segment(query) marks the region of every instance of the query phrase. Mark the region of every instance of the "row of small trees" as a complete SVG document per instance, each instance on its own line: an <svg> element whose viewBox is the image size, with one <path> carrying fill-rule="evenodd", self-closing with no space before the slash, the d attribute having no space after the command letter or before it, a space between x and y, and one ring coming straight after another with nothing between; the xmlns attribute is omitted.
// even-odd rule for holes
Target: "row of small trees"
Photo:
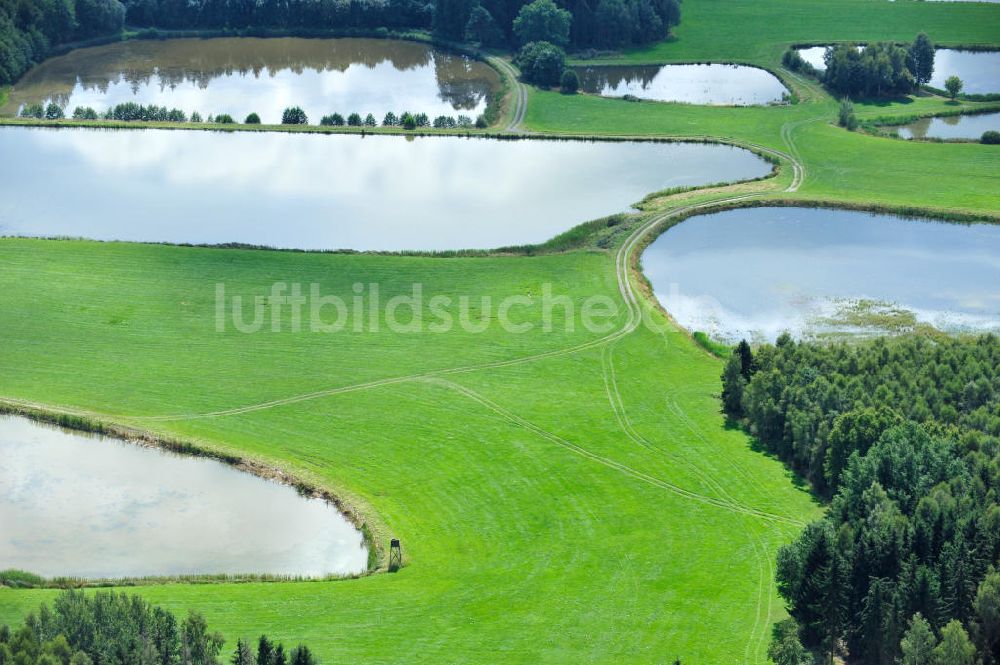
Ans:
<svg viewBox="0 0 1000 665"><path fill-rule="evenodd" d="M67 590L55 597L51 604L42 604L38 610L28 614L22 626L14 630L0 624L0 665L122 665L129 663L148 665L221 665L219 655L225 641L220 633L210 631L205 618L199 613L191 612L180 622L169 610L152 605L139 596L110 592L85 593L79 590ZM262 635L255 650L241 638L230 660L233 665L317 665L317 660L307 646L299 645L287 653L282 644Z"/></svg>
<svg viewBox="0 0 1000 665"><path fill-rule="evenodd" d="M426 113L413 114L409 112L404 112L398 115L391 111L386 113L380 124L373 114L369 113L363 119L359 113L351 113L346 118L339 113L335 113L323 116L320 121L320 126L333 126L376 127L380 125L384 127L401 127L408 130L431 127L437 129L474 128L486 128L488 123L483 115L478 116L475 121L469 116L465 115L451 116L439 115L432 120Z"/></svg>
<svg viewBox="0 0 1000 665"><path fill-rule="evenodd" d="M317 661L309 648L304 645L299 645L287 653L282 643L272 641L265 635L261 635L257 642L257 648L253 648L250 642L240 638L230 660L231 665L316 665Z"/></svg>
<svg viewBox="0 0 1000 665"><path fill-rule="evenodd" d="M371 112L364 117L355 112L344 116L336 112L322 117L319 124L325 126L378 127L401 127L408 130L431 127L436 129L485 128L489 125L483 114L474 119L466 115L451 116L441 115L431 119L427 114L404 112L398 115L390 111L383 118L380 124ZM133 102L119 103L102 114L90 107L76 107L71 115L74 120L100 120L156 122L182 122L226 124L235 124L235 119L229 114L208 115L204 120L199 112L192 112L189 117L180 109L154 105L144 105ZM62 108L53 102L45 106L38 104L26 104L20 111L20 117L53 120L63 119L65 114ZM308 125L308 116L301 107L287 107L282 114L281 125ZM244 124L262 124L258 113L251 113L243 120Z"/></svg>

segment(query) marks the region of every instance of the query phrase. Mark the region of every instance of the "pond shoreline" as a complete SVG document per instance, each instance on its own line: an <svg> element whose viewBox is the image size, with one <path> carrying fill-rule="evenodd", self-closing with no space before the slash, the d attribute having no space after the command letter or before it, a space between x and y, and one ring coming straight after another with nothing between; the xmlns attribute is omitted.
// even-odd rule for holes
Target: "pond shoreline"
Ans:
<svg viewBox="0 0 1000 665"><path fill-rule="evenodd" d="M41 404L0 397L0 415L20 416L35 422L69 430L114 438L130 445L161 450L184 456L209 459L261 479L294 488L302 497L323 500L332 506L350 523L360 531L369 553L367 568L363 573L314 577L307 576L256 574L205 574L101 578L54 577L45 579L44 588L102 587L181 583L204 584L208 583L297 582L331 581L358 578L387 571L384 542L391 535L382 524L377 524L363 511L334 492L263 461L226 452L190 441L164 436L147 429L123 424L97 416L58 409Z"/></svg>

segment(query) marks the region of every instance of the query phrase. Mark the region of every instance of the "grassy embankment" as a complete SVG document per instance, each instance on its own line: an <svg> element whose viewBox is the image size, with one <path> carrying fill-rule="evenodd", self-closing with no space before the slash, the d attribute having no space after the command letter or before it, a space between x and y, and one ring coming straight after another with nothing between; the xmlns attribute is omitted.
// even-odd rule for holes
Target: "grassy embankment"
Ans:
<svg viewBox="0 0 1000 665"><path fill-rule="evenodd" d="M277 466L341 495L384 536L400 536L410 564L398 573L328 583L161 585L142 588L144 596L177 609L198 608L230 639L266 632L287 642L307 641L324 661L659 661L679 655L686 662L754 662L762 659L771 624L782 612L771 581L774 552L798 527L746 514L746 507L806 521L819 511L776 462L754 452L745 434L726 428L717 403L720 363L674 327L660 333L642 328L613 342L525 362L332 394L289 404L212 417L203 414L362 382L529 356L598 339L595 333L468 334L310 333L215 333L213 284L224 281L231 294L263 294L273 281L321 282L325 292L350 296L353 282L380 282L384 299L422 281L426 294L530 295L533 303L517 316L538 322L541 283L578 298L600 292L615 299L624 318L610 254L590 250L536 257L432 258L302 254L73 242L1 240L0 305L6 314L0 336L0 395L91 413ZM799 83L803 103L787 107L739 109L628 102L532 91L525 125L539 131L598 135L713 136L795 152L807 170L801 199L923 208L995 216L1000 169L994 149L975 145L913 144L846 132L831 125L836 104L813 86ZM688 0L678 41L627 56L635 61L744 59L773 67L788 42L909 37L923 28L939 41L983 42L999 10L951 3L771 2L742 7L728 1ZM14 621L52 591L0 590L0 621ZM792 178L787 168L776 181L739 186L739 191L777 191ZM730 196L725 189L676 195L688 203ZM911 112L902 105L859 107L859 114ZM665 210L675 203L653 200L650 209Z"/></svg>

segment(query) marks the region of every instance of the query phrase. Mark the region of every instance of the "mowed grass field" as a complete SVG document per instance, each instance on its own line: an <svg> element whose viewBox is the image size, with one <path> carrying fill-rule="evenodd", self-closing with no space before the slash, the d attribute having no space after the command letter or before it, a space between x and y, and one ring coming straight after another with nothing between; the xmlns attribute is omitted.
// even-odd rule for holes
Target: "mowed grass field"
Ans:
<svg viewBox="0 0 1000 665"><path fill-rule="evenodd" d="M226 416L196 417L205 413L370 381L532 356L597 340L608 333L566 330L562 316L555 316L553 332L413 333L340 333L284 332L215 332L215 283L225 283L228 294L266 294L274 281L322 284L322 292L350 298L352 283L380 283L383 299L406 292L415 281L430 295L531 298L512 315L518 322L541 322L544 283L577 302L603 294L619 303L616 327L626 319L609 253L581 252L544 257L447 259L303 254L41 240L0 240L0 307L5 312L0 337L0 395L112 415L118 420L266 461L339 492L385 536L400 537L409 563L401 572L333 582L148 586L141 594L177 610L198 609L231 641L265 632L288 642L306 641L325 662L658 662L673 654L691 662L754 662L763 658L771 624L784 612L771 583L774 551L820 510L775 461L753 451L746 435L725 426L717 401L721 365L672 327L661 333L643 327L617 341L522 363L410 380ZM12 622L53 592L0 590L0 621Z"/></svg>
<svg viewBox="0 0 1000 665"><path fill-rule="evenodd" d="M825 43L833 41L911 41L917 32L925 31L939 44L950 45L997 44L1000 27L1000 9L995 4L967 2L941 2L909 0L766 0L751 2L727 0L684 0L682 8L682 24L675 28L673 40L625 53L623 59L638 63L651 63L672 61L737 61L763 63L776 61L790 43Z"/></svg>

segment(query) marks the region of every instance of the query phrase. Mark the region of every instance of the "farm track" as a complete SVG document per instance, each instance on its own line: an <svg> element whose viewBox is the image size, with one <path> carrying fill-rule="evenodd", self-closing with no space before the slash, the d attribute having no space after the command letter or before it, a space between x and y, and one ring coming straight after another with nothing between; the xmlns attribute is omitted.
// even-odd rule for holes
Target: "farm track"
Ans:
<svg viewBox="0 0 1000 665"><path fill-rule="evenodd" d="M518 73L514 66L506 60L500 57L493 56L487 60L504 73L513 87L513 91L514 107L511 114L511 118L506 127L506 131L514 133L518 133L522 131L519 127L523 121L527 110L527 88L518 80Z"/></svg>

